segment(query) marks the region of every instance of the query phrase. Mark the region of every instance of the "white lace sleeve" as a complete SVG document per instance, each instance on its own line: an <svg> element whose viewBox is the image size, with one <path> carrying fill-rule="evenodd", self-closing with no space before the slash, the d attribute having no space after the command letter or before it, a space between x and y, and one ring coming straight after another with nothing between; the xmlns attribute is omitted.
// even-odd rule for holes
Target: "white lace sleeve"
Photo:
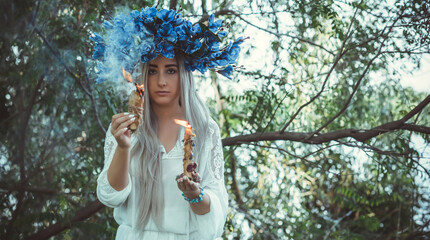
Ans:
<svg viewBox="0 0 430 240"><path fill-rule="evenodd" d="M209 136L211 136L212 145L211 154L211 170L210 172L215 179L218 180L224 180L224 163L222 147L221 142L220 134L218 126L210 126L209 129Z"/></svg>
<svg viewBox="0 0 430 240"><path fill-rule="evenodd" d="M109 207L117 207L124 203L131 191L131 179L129 174L128 176L129 180L129 184L125 188L120 191L115 190L110 184L107 178L107 173L117 147L117 143L110 131L111 125L109 127L106 134L104 150L104 154L105 158L104 167L98 178L97 183L97 196L100 201L105 205Z"/></svg>
<svg viewBox="0 0 430 240"><path fill-rule="evenodd" d="M192 224L196 226L197 231L195 232L196 236L189 236L193 239L215 239L221 237L226 219L228 207L228 197L224 181L224 161L219 128L215 122L211 119L207 132L206 144L207 144L204 153L200 155L200 163L199 173L202 178L201 186L204 188L204 194L208 195L210 199L210 212L204 215L199 215L195 214L190 210L192 214Z"/></svg>

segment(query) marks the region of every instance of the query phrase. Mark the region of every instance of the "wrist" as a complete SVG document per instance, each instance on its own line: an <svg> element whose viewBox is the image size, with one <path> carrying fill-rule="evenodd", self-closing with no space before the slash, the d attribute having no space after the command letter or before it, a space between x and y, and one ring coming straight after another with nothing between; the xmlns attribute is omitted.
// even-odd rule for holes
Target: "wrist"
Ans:
<svg viewBox="0 0 430 240"><path fill-rule="evenodd" d="M190 193L190 195L182 193L182 195L186 201L188 201L190 203L198 203L202 201L203 201L203 199L204 193L203 188L200 187L199 190L195 191L192 195ZM196 193L197 193L197 195L193 194Z"/></svg>
<svg viewBox="0 0 430 240"><path fill-rule="evenodd" d="M117 147L117 151L119 151L123 153L129 153L130 147L128 146L124 146L118 145Z"/></svg>
<svg viewBox="0 0 430 240"><path fill-rule="evenodd" d="M194 191L182 193L184 194L184 197L191 198L191 199L196 198L200 195L203 190L200 186L198 189Z"/></svg>

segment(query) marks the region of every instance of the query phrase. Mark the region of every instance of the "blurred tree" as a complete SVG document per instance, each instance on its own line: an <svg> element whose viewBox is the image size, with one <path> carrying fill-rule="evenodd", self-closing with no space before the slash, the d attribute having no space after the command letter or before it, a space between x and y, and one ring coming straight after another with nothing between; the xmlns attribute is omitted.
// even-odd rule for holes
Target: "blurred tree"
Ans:
<svg viewBox="0 0 430 240"><path fill-rule="evenodd" d="M389 3L377 1L337 1L329 0L307 1L248 1L244 3L229 1L157 1L159 7L183 6L183 15L205 21L211 12L228 20L233 31L232 36L249 34L251 38L245 45L240 62L247 67L235 75L240 84L219 79L213 73L198 77L201 83L213 86L214 98L207 101L222 130L226 167L225 179L230 196L230 210L224 236L229 239L421 239L429 235L429 189L421 181L430 177L428 150L417 147L416 142L429 143L429 95L400 86L401 75L417 70L422 55L430 53L430 20L429 3L417 0ZM111 16L116 7L138 8L153 5L154 1L79 1L33 1L1 2L0 123L0 237L4 239L112 239L117 226L112 217L112 209L104 208L95 196L96 178L103 165L103 138L112 114L123 110L124 105L112 89L94 84L92 76L91 45L87 39L91 31L101 31L100 23Z"/></svg>

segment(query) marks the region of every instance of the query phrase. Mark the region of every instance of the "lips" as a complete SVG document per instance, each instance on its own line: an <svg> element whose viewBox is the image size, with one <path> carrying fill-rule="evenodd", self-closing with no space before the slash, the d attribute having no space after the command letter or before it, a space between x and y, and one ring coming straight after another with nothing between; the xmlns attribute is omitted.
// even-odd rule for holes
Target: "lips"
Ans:
<svg viewBox="0 0 430 240"><path fill-rule="evenodd" d="M155 93L158 95L163 96L169 94L169 91L156 91Z"/></svg>

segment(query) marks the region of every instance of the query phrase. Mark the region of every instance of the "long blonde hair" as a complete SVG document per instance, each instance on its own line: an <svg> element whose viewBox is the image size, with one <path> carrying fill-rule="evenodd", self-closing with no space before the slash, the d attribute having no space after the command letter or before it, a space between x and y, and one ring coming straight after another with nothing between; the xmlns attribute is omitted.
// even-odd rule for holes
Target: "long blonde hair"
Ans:
<svg viewBox="0 0 430 240"><path fill-rule="evenodd" d="M162 173L161 170L161 158L160 143L157 136L158 123L150 103L147 79L148 68L149 64L146 63L141 66L142 72L140 83L144 84L145 88L143 118L137 132L138 141L133 147L131 151L131 156L139 156L137 166L135 177L138 177L141 185L141 196L136 196L139 208L136 229L143 230L147 224L150 216L151 216L158 227L161 227L164 205L163 187L161 180ZM183 56L176 54L180 77L180 103L185 112L186 120L195 128L196 137L195 141L196 145L193 152L196 160L198 161L201 150L204 144L205 136L210 116L208 109L201 99L198 96L196 91L192 73L185 70ZM135 171L131 168L130 171Z"/></svg>

